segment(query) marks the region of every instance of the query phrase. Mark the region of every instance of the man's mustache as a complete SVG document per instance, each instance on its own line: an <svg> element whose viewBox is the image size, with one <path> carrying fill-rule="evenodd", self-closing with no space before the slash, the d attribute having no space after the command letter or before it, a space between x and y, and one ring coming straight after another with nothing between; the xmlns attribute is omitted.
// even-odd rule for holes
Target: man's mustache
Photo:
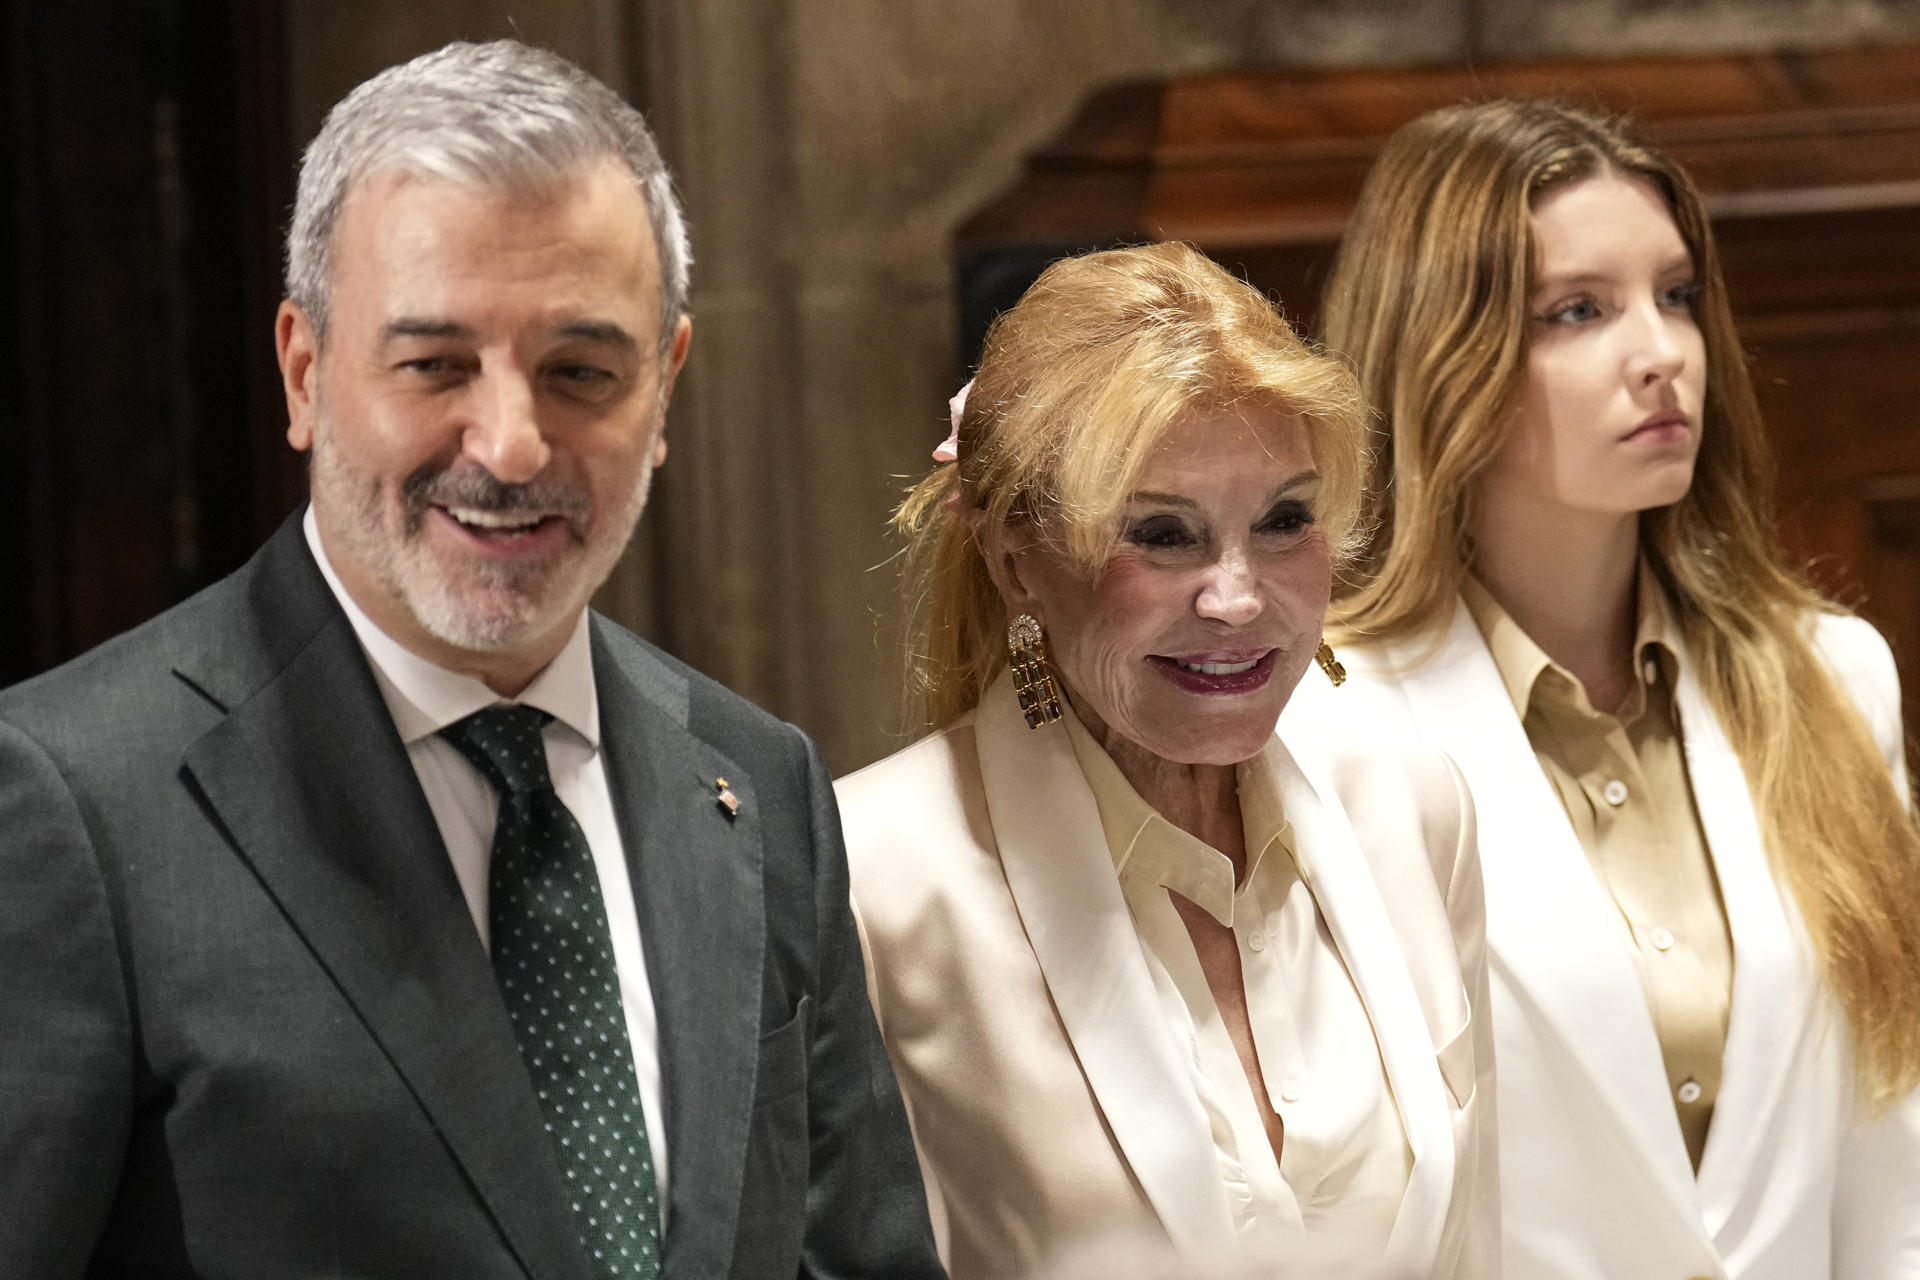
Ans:
<svg viewBox="0 0 1920 1280"><path fill-rule="evenodd" d="M587 497L568 485L539 480L523 484L504 483L476 464L458 468L424 467L409 477L402 492L410 524L423 518L428 506L461 507L505 514L526 513L561 517L576 525L583 525L591 509Z"/></svg>

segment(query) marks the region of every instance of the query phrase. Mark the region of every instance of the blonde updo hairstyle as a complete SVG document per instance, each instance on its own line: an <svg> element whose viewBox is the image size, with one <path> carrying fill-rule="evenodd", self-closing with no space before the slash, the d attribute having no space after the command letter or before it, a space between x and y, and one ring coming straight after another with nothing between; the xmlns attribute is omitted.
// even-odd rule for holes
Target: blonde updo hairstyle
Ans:
<svg viewBox="0 0 1920 1280"><path fill-rule="evenodd" d="M1662 198L1691 257L1699 292L1692 311L1705 343L1706 379L1701 442L1691 489L1677 504L1641 514L1640 550L1671 604L1699 678L1745 769L1777 878L1792 891L1826 985L1847 1017L1863 1104L1876 1112L1920 1083L1920 838L1866 724L1808 639L1818 613L1840 611L1810 588L1791 564L1775 532L1770 447L1730 307L1705 206L1685 171L1617 118L1551 101L1501 100L1434 110L1398 130L1385 144L1344 233L1324 305L1326 344L1350 358L1380 421L1368 494L1371 540L1348 577L1355 588L1335 603L1335 642L1402 641L1431 656L1445 637L1474 556L1471 533L1483 478L1515 425L1511 409L1526 380L1530 296L1536 269L1531 210L1544 194L1608 172L1647 182Z"/></svg>
<svg viewBox="0 0 1920 1280"><path fill-rule="evenodd" d="M1151 451L1180 420L1252 403L1298 416L1322 484L1315 516L1339 562L1351 545L1360 509L1366 416L1355 380L1343 364L1316 352L1291 329L1273 302L1187 244L1161 244L1087 254L1055 263L991 326L958 429L958 461L939 465L915 486L894 517L906 540L913 674L926 725L943 726L973 708L1007 663L1006 613L976 541L975 522L1005 527L1020 522L1094 573L1104 563L1118 535L1118 518Z"/></svg>

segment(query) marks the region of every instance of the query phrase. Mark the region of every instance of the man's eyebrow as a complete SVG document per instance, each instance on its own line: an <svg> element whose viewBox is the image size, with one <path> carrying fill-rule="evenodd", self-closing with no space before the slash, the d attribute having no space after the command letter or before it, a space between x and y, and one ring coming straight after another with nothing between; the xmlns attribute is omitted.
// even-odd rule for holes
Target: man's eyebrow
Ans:
<svg viewBox="0 0 1920 1280"><path fill-rule="evenodd" d="M475 336L470 328L457 322L419 317L399 317L383 326L381 334L382 343L404 338L442 338L469 339Z"/></svg>
<svg viewBox="0 0 1920 1280"><path fill-rule="evenodd" d="M587 321L576 321L561 325L557 331L560 336L614 346L627 353L637 353L640 344L625 328L615 322Z"/></svg>
<svg viewBox="0 0 1920 1280"><path fill-rule="evenodd" d="M381 337L383 342L409 338L429 338L471 340L476 335L470 327L457 322L420 317L400 317L383 326ZM626 352L637 352L640 344L625 328L615 322L591 321L573 321L561 325L553 332L564 338L587 341L616 347Z"/></svg>

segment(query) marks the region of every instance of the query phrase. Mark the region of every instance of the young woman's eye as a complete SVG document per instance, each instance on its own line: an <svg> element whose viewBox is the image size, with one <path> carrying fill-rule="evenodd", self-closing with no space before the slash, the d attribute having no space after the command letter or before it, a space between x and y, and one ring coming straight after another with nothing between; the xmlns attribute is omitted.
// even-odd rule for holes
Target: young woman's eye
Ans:
<svg viewBox="0 0 1920 1280"><path fill-rule="evenodd" d="M1261 532L1283 535L1295 534L1311 526L1316 520L1310 504L1298 501L1288 501L1278 505L1268 514L1259 527Z"/></svg>
<svg viewBox="0 0 1920 1280"><path fill-rule="evenodd" d="M1185 523L1172 517L1158 516L1135 521L1127 527L1124 536L1129 543L1148 549L1167 550L1191 546L1195 541L1195 536Z"/></svg>
<svg viewBox="0 0 1920 1280"><path fill-rule="evenodd" d="M1692 310L1701 295L1701 287L1697 281L1689 280L1671 285L1662 292L1662 304L1677 309Z"/></svg>
<svg viewBox="0 0 1920 1280"><path fill-rule="evenodd" d="M1598 318L1600 313L1597 303L1589 297L1576 297L1560 302L1549 308L1538 318L1545 324L1570 325L1583 324Z"/></svg>

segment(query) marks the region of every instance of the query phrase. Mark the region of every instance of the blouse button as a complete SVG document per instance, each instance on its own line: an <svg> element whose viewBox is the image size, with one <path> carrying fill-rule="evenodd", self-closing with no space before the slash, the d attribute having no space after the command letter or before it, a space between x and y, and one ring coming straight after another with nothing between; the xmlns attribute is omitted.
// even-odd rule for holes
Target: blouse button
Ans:
<svg viewBox="0 0 1920 1280"><path fill-rule="evenodd" d="M1616 807L1623 805L1628 798L1629 793L1627 785L1619 779L1614 779L1607 782L1603 789L1603 796L1607 803Z"/></svg>
<svg viewBox="0 0 1920 1280"><path fill-rule="evenodd" d="M1680 1084L1675 1094L1682 1104L1692 1104L1700 1100L1703 1091L1701 1087L1695 1080L1689 1079Z"/></svg>
<svg viewBox="0 0 1920 1280"><path fill-rule="evenodd" d="M1256 930L1250 932L1247 939L1247 944L1250 949L1256 952L1262 951L1267 943L1264 931Z"/></svg>
<svg viewBox="0 0 1920 1280"><path fill-rule="evenodd" d="M1665 927L1655 927L1649 933L1649 941L1656 950L1663 952L1667 951L1674 945L1675 939L1673 934Z"/></svg>

